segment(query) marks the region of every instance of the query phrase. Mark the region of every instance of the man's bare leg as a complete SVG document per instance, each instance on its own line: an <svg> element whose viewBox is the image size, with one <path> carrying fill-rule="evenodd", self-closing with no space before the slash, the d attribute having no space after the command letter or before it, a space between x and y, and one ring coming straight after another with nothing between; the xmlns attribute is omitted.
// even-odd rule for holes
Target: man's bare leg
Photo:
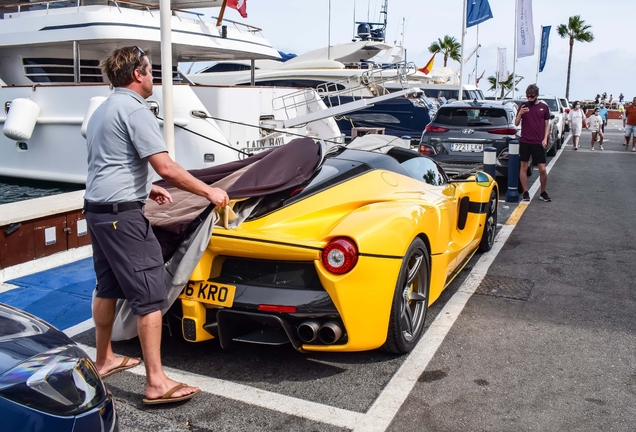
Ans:
<svg viewBox="0 0 636 432"><path fill-rule="evenodd" d="M524 192L528 191L527 184L527 171L529 163L529 162L520 161L520 167L519 178L522 188Z"/></svg>
<svg viewBox="0 0 636 432"><path fill-rule="evenodd" d="M152 399L160 398L162 396L179 383L168 378L164 373L161 362L161 354L160 347L161 343L162 321L161 311L156 311L151 313L137 317L137 323L139 336L143 353L146 372L146 382L145 393L147 398ZM179 397L187 395L197 391L199 387L186 387L175 392L171 397Z"/></svg>
<svg viewBox="0 0 636 432"><path fill-rule="evenodd" d="M115 298L102 298L96 297L93 306L93 319L95 323L96 339L96 359L95 363L100 374L103 374L121 365L124 357L116 356L112 350L111 338L117 299ZM138 364L140 360L130 359L128 364Z"/></svg>
<svg viewBox="0 0 636 432"><path fill-rule="evenodd" d="M546 167L546 164L538 164L538 168L540 173L540 177L541 193L545 192L546 191L548 175Z"/></svg>

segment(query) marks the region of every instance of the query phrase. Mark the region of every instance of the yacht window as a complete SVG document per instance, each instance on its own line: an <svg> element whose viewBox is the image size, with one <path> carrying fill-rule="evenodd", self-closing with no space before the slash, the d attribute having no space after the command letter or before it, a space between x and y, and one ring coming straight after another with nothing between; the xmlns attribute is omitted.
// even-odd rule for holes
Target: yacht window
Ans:
<svg viewBox="0 0 636 432"><path fill-rule="evenodd" d="M346 115L347 118L356 121L364 122L369 123L378 123L397 124L401 123L399 119L393 115L381 113L358 113Z"/></svg>
<svg viewBox="0 0 636 432"><path fill-rule="evenodd" d="M155 84L162 84L161 71L161 64L152 64L152 68L153 82ZM173 66L172 70L173 82L182 82L183 78L177 69L177 66Z"/></svg>
<svg viewBox="0 0 636 432"><path fill-rule="evenodd" d="M24 58L23 61L25 76L35 83L74 83L74 78L73 59L53 58ZM103 83L103 77L98 60L81 59L80 62L80 82L85 83Z"/></svg>
<svg viewBox="0 0 636 432"><path fill-rule="evenodd" d="M224 72L245 71L249 71L252 69L249 65L230 63L219 63L207 68L199 73L218 72ZM254 68L257 69L259 68Z"/></svg>
<svg viewBox="0 0 636 432"><path fill-rule="evenodd" d="M260 80L255 82L255 85L259 86L268 87L284 87L307 88L312 88L316 89L318 86L326 84L325 82L317 80L303 79L281 79L279 80ZM329 91L340 90L344 90L345 86L341 84L329 84ZM250 85L249 83L242 83L241 85L245 86Z"/></svg>

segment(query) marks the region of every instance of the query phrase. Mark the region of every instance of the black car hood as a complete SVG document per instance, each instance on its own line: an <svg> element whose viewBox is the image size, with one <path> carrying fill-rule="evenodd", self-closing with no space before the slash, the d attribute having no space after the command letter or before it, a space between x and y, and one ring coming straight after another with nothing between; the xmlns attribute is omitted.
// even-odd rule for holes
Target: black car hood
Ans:
<svg viewBox="0 0 636 432"><path fill-rule="evenodd" d="M0 375L25 360L35 355L53 348L74 343L69 337L45 322L29 314L0 303Z"/></svg>

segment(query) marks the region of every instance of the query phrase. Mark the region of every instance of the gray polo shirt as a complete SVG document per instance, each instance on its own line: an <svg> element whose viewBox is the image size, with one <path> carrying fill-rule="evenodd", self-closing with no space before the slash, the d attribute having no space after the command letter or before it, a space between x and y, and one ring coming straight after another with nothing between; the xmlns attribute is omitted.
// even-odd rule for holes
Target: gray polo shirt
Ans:
<svg viewBox="0 0 636 432"><path fill-rule="evenodd" d="M144 99L136 92L123 88L116 88L113 94L96 109L90 119L87 127L88 171L85 200L102 203L109 202L146 201L151 189L151 180L149 176L149 164L146 158L154 154L167 151L157 120Z"/></svg>

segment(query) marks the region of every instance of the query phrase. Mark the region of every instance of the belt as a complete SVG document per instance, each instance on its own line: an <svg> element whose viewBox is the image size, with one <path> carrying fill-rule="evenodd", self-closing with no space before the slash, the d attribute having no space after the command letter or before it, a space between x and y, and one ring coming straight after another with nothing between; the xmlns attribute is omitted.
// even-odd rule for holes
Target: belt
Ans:
<svg viewBox="0 0 636 432"><path fill-rule="evenodd" d="M115 203L92 203L84 200L84 206L83 208L85 212L98 213L115 213L131 210L143 209L144 203L140 201L123 202Z"/></svg>

